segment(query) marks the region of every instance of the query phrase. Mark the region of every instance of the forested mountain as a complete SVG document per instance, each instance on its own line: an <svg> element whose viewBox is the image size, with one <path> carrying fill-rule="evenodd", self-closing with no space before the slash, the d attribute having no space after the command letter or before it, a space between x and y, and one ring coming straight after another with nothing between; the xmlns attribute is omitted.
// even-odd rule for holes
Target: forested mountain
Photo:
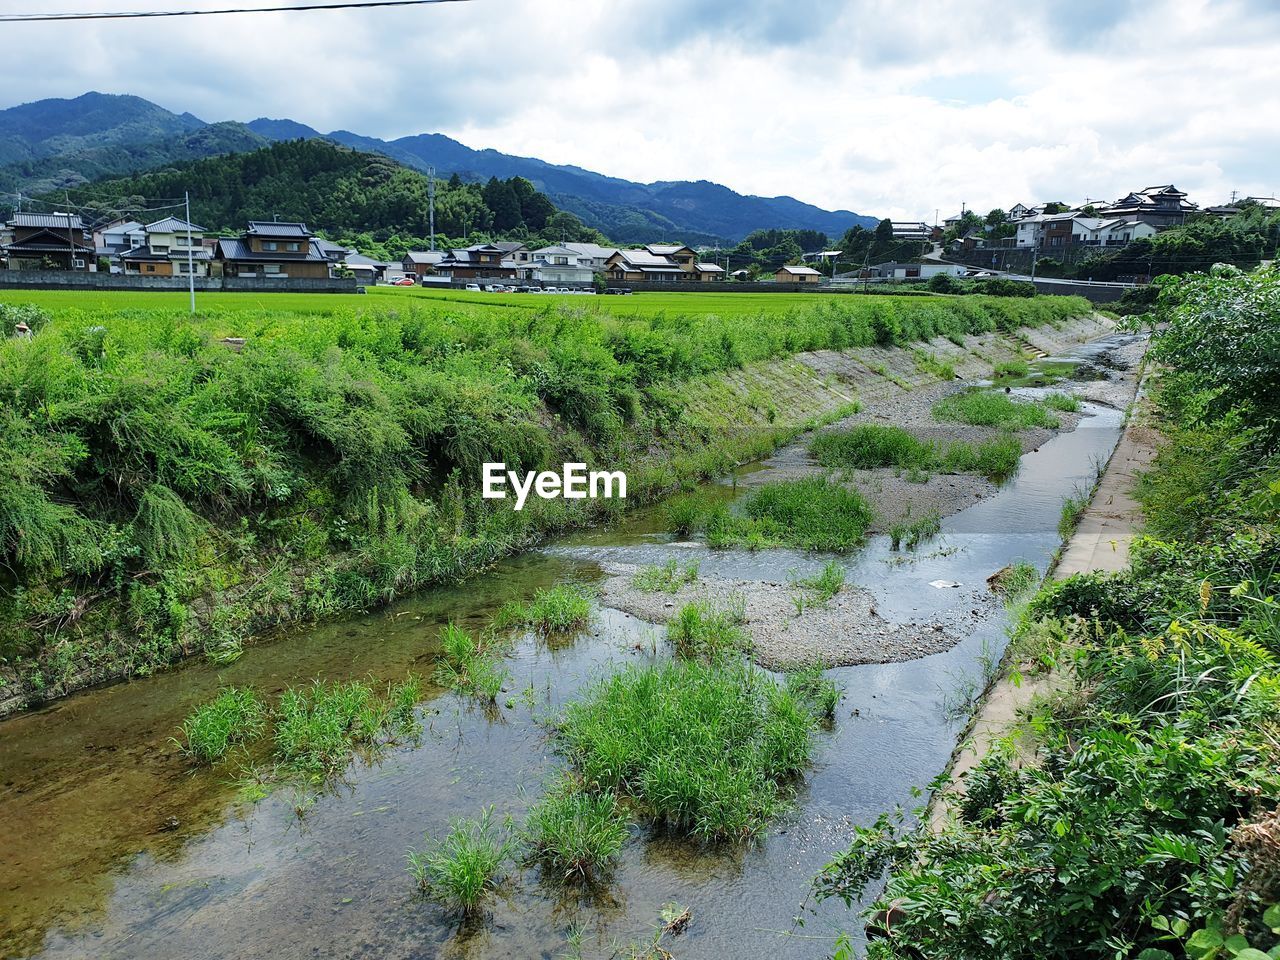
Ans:
<svg viewBox="0 0 1280 960"><path fill-rule="evenodd" d="M748 197L706 180L638 183L566 165L471 148L442 134L428 133L386 141L343 130L324 134L291 119L260 119L248 123L208 124L190 114L176 114L138 97L91 93L69 100L45 100L0 111L0 190L40 193L116 174L124 174L203 157L248 150L276 141L326 138L366 152L380 153L423 172L432 165L440 175L458 174L464 181L526 179L557 205L619 242L648 242L664 239L731 245L757 229L815 230L836 237L855 224L874 225L875 220L846 211L827 211L788 197Z"/></svg>
<svg viewBox="0 0 1280 960"><path fill-rule="evenodd" d="M384 156L357 151L322 140L290 140L251 152L213 157L175 165L159 171L95 183L69 191L73 203L106 216L125 215L148 206L151 200L192 194L192 219L211 231L239 232L247 220L301 220L333 239L351 241L363 251L398 256L408 249L424 246L429 232L428 178ZM438 245L474 235L551 241L604 239L572 215L560 211L527 180L516 178L468 184L456 176L437 182L435 209Z"/></svg>

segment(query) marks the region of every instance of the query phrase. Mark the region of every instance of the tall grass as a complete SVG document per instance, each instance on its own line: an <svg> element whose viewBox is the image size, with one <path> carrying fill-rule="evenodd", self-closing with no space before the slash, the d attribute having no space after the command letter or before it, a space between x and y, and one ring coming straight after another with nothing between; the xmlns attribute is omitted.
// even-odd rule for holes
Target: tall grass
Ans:
<svg viewBox="0 0 1280 960"><path fill-rule="evenodd" d="M889 534L892 550L896 551L903 547L909 551L913 551L922 543L937 535L941 529L941 519L937 513L931 513L914 519L906 518L896 522L890 527Z"/></svg>
<svg viewBox="0 0 1280 960"><path fill-rule="evenodd" d="M1035 427L1057 429L1062 422L1041 403L1033 400L1016 400L1003 393L977 390L954 394L939 401L931 408L934 419L1005 429L1017 430Z"/></svg>
<svg viewBox="0 0 1280 960"><path fill-rule="evenodd" d="M699 563L694 561L681 565L673 558L660 565L647 566L636 573L632 579L633 586L644 592L657 592L676 593L684 586L697 582L699 573Z"/></svg>
<svg viewBox="0 0 1280 960"><path fill-rule="evenodd" d="M1021 445L1015 437L1005 435L975 444L956 442L943 446L933 441L920 439L903 428L866 424L844 431L828 431L813 437L809 450L822 466L844 469L870 469L880 467L892 467L912 473L933 470L957 473L968 472L979 473L999 483L1017 471L1021 455Z"/></svg>
<svg viewBox="0 0 1280 960"><path fill-rule="evenodd" d="M493 704L510 678L510 674L501 664L500 655L490 642L483 642L451 622L441 632L440 639L444 655L436 670L435 683Z"/></svg>
<svg viewBox="0 0 1280 960"><path fill-rule="evenodd" d="M742 626L745 619L743 611L731 605L718 605L710 601L700 601L684 605L668 623L666 636L679 656L686 657L698 657L713 660L736 655L750 650L751 638Z"/></svg>
<svg viewBox="0 0 1280 960"><path fill-rule="evenodd" d="M628 838L628 819L619 804L616 796L610 789L588 794L570 780L554 788L528 813L523 831L531 858L564 880L590 881L599 877L614 861Z"/></svg>
<svg viewBox="0 0 1280 960"><path fill-rule="evenodd" d="M779 545L818 551L847 551L861 544L873 519L871 508L861 494L825 478L811 477L797 480L768 483L758 488L745 499L742 515L732 514L727 507L718 508L707 519L708 544L714 548L742 546L750 548Z"/></svg>
<svg viewBox="0 0 1280 960"><path fill-rule="evenodd" d="M589 596L582 588L569 585L558 585L551 588L537 591L532 600L525 602L514 602L507 605L500 611L495 621L498 626L520 625L542 632L568 631L583 628L591 619L591 601Z"/></svg>
<svg viewBox="0 0 1280 960"><path fill-rule="evenodd" d="M181 725L185 753L203 762L210 763L222 758L233 745L254 739L265 730L266 708L256 693L250 689L233 687L222 690L214 700L197 708Z"/></svg>
<svg viewBox="0 0 1280 960"><path fill-rule="evenodd" d="M333 775L347 765L354 749L360 744L372 744L385 734L414 728L413 707L419 696L419 688L415 679L393 687L386 698L378 698L368 685L358 681L330 682L315 680L311 686L285 690L273 712L273 736L276 755L283 763L300 771L323 776Z"/></svg>
<svg viewBox="0 0 1280 960"><path fill-rule="evenodd" d="M814 720L811 711L786 688L744 662L675 661L651 666L633 665L589 688L579 700L567 706L557 723L560 742L584 780L629 796L637 810L658 824L707 839L743 837L759 832L785 804L791 787L809 761Z"/></svg>
<svg viewBox="0 0 1280 960"><path fill-rule="evenodd" d="M481 908L485 897L500 884L503 866L515 854L516 846L507 829L495 825L493 806L483 808L479 819L454 819L448 833L421 851L410 850L406 855L409 871L421 892L447 907L472 916Z"/></svg>

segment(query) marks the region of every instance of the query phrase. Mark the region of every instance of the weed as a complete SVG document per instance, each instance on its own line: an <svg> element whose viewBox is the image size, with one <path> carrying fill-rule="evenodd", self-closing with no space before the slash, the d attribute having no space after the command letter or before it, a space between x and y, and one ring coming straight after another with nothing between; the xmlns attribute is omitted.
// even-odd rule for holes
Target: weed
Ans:
<svg viewBox="0 0 1280 960"><path fill-rule="evenodd" d="M213 700L196 709L181 725L185 753L203 762L210 763L222 758L233 745L253 739L261 735L265 729L266 709L256 692L246 688L226 688Z"/></svg>
<svg viewBox="0 0 1280 960"><path fill-rule="evenodd" d="M1058 535L1064 541L1071 537L1089 505L1090 498L1087 493L1078 491L1064 499L1058 524Z"/></svg>
<svg viewBox="0 0 1280 960"><path fill-rule="evenodd" d="M680 656L713 659L739 654L750 649L751 641L733 611L716 606L709 601L699 601L684 605L667 625L666 637Z"/></svg>
<svg viewBox="0 0 1280 960"><path fill-rule="evenodd" d="M931 469L949 472L979 473L998 482L1008 478L1017 470L1021 455L1021 445L1015 437L1007 435L977 444L955 442L943 448L933 442L920 439L902 428L876 425L861 425L846 431L834 431L819 435L811 441L810 450L820 464L831 468L862 469L893 467L907 471L910 480L928 479L924 472Z"/></svg>
<svg viewBox="0 0 1280 960"><path fill-rule="evenodd" d="M555 788L529 812L524 830L531 857L566 880L589 881L596 878L614 861L628 837L627 817L620 808L614 793L608 790L588 793L571 781L566 781Z"/></svg>
<svg viewBox="0 0 1280 960"><path fill-rule="evenodd" d="M667 521L672 532L681 536L687 536L700 526L712 508L703 494L693 493L679 496L671 499L666 506Z"/></svg>
<svg viewBox="0 0 1280 960"><path fill-rule="evenodd" d="M544 633L568 631L583 628L591 619L591 602L589 594L580 587L562 584L551 588L537 591L531 601L510 603L503 608L495 619L495 625L501 627L519 625Z"/></svg>
<svg viewBox="0 0 1280 960"><path fill-rule="evenodd" d="M1050 409L1062 412L1078 412L1080 408L1080 400L1074 396L1060 392L1052 392L1043 397L1041 402Z"/></svg>
<svg viewBox="0 0 1280 960"><path fill-rule="evenodd" d="M501 666L499 656L490 643L483 643L466 631L450 623L441 632L440 638L445 657L437 667L435 679L438 684L487 702L496 702L497 696L510 679L510 673Z"/></svg>
<svg viewBox="0 0 1280 960"><path fill-rule="evenodd" d="M459 819L452 821L448 834L422 852L411 850L406 854L409 870L421 892L447 907L471 916L479 910L486 895L499 885L503 866L513 855L516 846L506 829L499 830L494 823L494 808L490 806L483 809L478 819Z"/></svg>
<svg viewBox="0 0 1280 960"><path fill-rule="evenodd" d="M938 401L932 408L932 414L935 419L1005 429L1019 430L1034 427L1057 429L1061 421L1037 401L1025 400L1016 400L1003 393L977 390L958 393Z"/></svg>
<svg viewBox="0 0 1280 960"><path fill-rule="evenodd" d="M812 477L765 484L748 497L744 508L748 517L755 522L766 536L773 536L786 545L808 550L846 551L860 545L873 518L871 508L861 494L824 478Z"/></svg>
<svg viewBox="0 0 1280 960"><path fill-rule="evenodd" d="M931 513L914 520L906 518L894 523L889 530L892 550L896 551L903 547L913 552L919 545L937 535L941 529L941 520L938 514Z"/></svg>
<svg viewBox="0 0 1280 960"><path fill-rule="evenodd" d="M411 678L404 684L391 687L385 699L377 697L369 686L358 681L343 683L317 680L308 688L289 688L281 697L273 713L275 752L285 765L305 773L324 776L332 775L346 765L355 746L374 743L384 736L416 727L412 706L420 694L417 681Z"/></svg>
<svg viewBox="0 0 1280 960"><path fill-rule="evenodd" d="M744 837L759 832L785 803L789 786L808 765L814 721L808 708L787 689L745 662L677 660L655 665L633 665L597 683L566 708L557 724L560 740L584 781L631 796L638 810L657 823L704 838Z"/></svg>
<svg viewBox="0 0 1280 960"><path fill-rule="evenodd" d="M633 587L645 592L656 592L677 593L683 586L697 582L699 573L699 564L696 560L681 566L673 557L661 566L653 565L644 568L636 573L632 580Z"/></svg>
<svg viewBox="0 0 1280 960"><path fill-rule="evenodd" d="M822 665L815 665L790 672L786 676L787 688L796 699L806 705L817 719L824 722L829 722L834 719L836 709L843 694L842 689L833 681L826 676Z"/></svg>
<svg viewBox="0 0 1280 960"><path fill-rule="evenodd" d="M940 380L948 381L956 379L956 372L954 366L949 362L941 360L935 356L922 350L917 349L912 351L914 361L918 369L935 377Z"/></svg>
<svg viewBox="0 0 1280 960"><path fill-rule="evenodd" d="M994 375L997 379L1004 378L1020 378L1026 376L1029 371L1029 364L1023 359L1012 359L998 362L994 365Z"/></svg>

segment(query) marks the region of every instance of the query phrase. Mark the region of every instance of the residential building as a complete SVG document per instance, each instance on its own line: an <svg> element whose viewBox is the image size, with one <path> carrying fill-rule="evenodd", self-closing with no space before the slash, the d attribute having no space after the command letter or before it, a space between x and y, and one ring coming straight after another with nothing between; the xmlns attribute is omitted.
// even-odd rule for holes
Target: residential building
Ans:
<svg viewBox="0 0 1280 960"><path fill-rule="evenodd" d="M714 282L723 281L726 275L723 267L718 264L707 262L696 262L695 267L696 278L700 282Z"/></svg>
<svg viewBox="0 0 1280 960"><path fill-rule="evenodd" d="M213 258L204 243L204 228L175 217L169 217L129 230L125 235L131 246L115 258L123 273L147 276L186 276L189 268L193 276L207 276Z"/></svg>
<svg viewBox="0 0 1280 960"><path fill-rule="evenodd" d="M871 266L867 272L867 276L901 280L908 279L928 279L936 275L963 276L970 268L960 264L940 263L899 263L895 261L889 261Z"/></svg>
<svg viewBox="0 0 1280 960"><path fill-rule="evenodd" d="M304 278L329 278L332 262L319 241L304 223L251 221L241 238L219 239L215 256L223 265L224 275L231 277L253 277L265 279Z"/></svg>
<svg viewBox="0 0 1280 960"><path fill-rule="evenodd" d="M1186 193L1177 189L1173 184L1148 187L1131 193L1112 204L1098 208L1099 215L1114 219L1122 219L1146 223L1157 228L1179 225L1185 222L1187 214L1195 212L1199 206L1186 200Z"/></svg>
<svg viewBox="0 0 1280 960"><path fill-rule="evenodd" d="M592 243L566 242L561 245L577 254L579 263L590 267L594 272L603 272L606 263L610 257L619 251L614 247L607 247Z"/></svg>
<svg viewBox="0 0 1280 960"><path fill-rule="evenodd" d="M1033 209L1020 203L1016 203L1006 212L1007 222L1017 222L1029 216L1033 215Z"/></svg>
<svg viewBox="0 0 1280 960"><path fill-rule="evenodd" d="M96 270L96 251L80 215L68 213L39 214L18 212L4 224L0 250L9 270L32 269L49 269L83 271Z"/></svg>
<svg viewBox="0 0 1280 960"><path fill-rule="evenodd" d="M531 251L532 260L517 266L517 273L520 277L545 283L561 283L565 282L582 283L589 283L593 280L594 272L591 266L582 262L575 251L566 246L554 245Z"/></svg>
<svg viewBox="0 0 1280 960"><path fill-rule="evenodd" d="M775 275L776 282L816 284L820 282L822 275L819 271L807 266L786 265L780 268Z"/></svg>
<svg viewBox="0 0 1280 960"><path fill-rule="evenodd" d="M682 271L690 273L695 271L697 260L697 253L690 247L680 244L649 244L644 248L655 256L666 257L677 265Z"/></svg>
<svg viewBox="0 0 1280 960"><path fill-rule="evenodd" d="M346 260L348 256L356 254L357 250L328 240L320 237L315 237L315 245L320 252L330 263L341 263Z"/></svg>
<svg viewBox="0 0 1280 960"><path fill-rule="evenodd" d="M516 241L496 241L493 245L503 252L503 259L510 260L517 266L527 263L534 259L533 252L524 243Z"/></svg>
<svg viewBox="0 0 1280 960"><path fill-rule="evenodd" d="M490 279L512 279L516 277L516 262L506 257L506 251L498 245L490 243L472 245L467 248L450 250L436 265L436 272L455 280Z"/></svg>
<svg viewBox="0 0 1280 960"><path fill-rule="evenodd" d="M1118 218L1095 218L1076 216L1073 221L1073 230L1072 243L1077 244L1104 246L1122 246L1133 240L1154 235L1157 231L1155 227L1139 221L1131 221Z"/></svg>
<svg viewBox="0 0 1280 960"><path fill-rule="evenodd" d="M402 269L406 275L417 277L427 276L435 274L437 265L445 258L446 253L442 251L409 251L404 256L401 263Z"/></svg>
<svg viewBox="0 0 1280 960"><path fill-rule="evenodd" d="M91 233L97 256L111 259L137 245L130 236L144 230L144 224L129 218L119 218L95 227ZM117 266L113 264L111 269L116 270Z"/></svg>
<svg viewBox="0 0 1280 960"><path fill-rule="evenodd" d="M911 241L928 241L933 239L934 227L923 222L895 222L892 225L893 236L894 240Z"/></svg>
<svg viewBox="0 0 1280 960"><path fill-rule="evenodd" d="M677 282L685 278L686 271L670 256L663 254L655 254L650 248L617 250L606 262L604 271L607 279L612 282Z"/></svg>

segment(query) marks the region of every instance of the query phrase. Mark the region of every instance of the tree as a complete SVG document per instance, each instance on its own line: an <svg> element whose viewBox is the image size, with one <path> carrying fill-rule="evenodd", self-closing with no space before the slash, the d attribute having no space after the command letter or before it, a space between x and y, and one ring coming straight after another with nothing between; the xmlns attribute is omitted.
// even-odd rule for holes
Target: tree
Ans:
<svg viewBox="0 0 1280 960"><path fill-rule="evenodd" d="M524 222L521 213L519 200L510 182L501 181L492 176L483 189L483 199L492 214L492 222L494 229L501 231L509 230L522 226Z"/></svg>

